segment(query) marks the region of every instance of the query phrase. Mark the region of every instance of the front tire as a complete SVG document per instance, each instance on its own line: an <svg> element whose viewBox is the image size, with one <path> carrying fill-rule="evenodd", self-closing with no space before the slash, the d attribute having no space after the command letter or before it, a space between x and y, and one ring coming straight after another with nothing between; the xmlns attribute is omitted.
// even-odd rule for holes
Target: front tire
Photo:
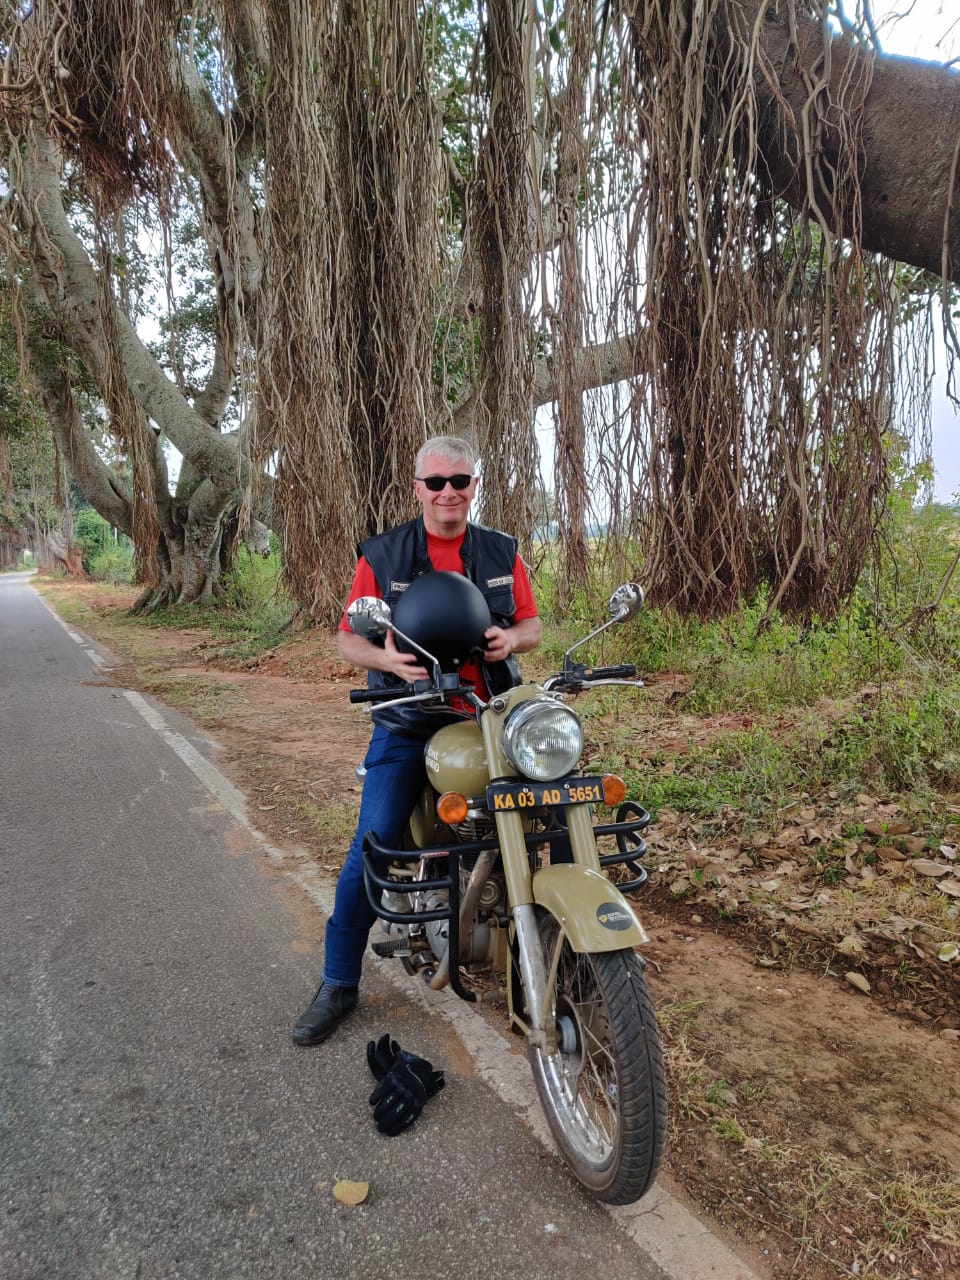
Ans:
<svg viewBox="0 0 960 1280"><path fill-rule="evenodd" d="M557 1051L528 1049L535 1083L546 1119L562 1156L580 1183L599 1201L622 1205L638 1201L654 1182L662 1156L666 1121L666 1093L661 1042L640 959L633 950L585 954L575 953L555 918L541 916L541 936L548 975L557 957L551 1014L557 1029Z"/></svg>

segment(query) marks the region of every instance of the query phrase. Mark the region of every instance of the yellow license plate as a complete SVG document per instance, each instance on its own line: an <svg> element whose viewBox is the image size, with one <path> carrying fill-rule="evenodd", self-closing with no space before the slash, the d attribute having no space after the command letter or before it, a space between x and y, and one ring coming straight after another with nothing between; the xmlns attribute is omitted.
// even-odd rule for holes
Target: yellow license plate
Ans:
<svg viewBox="0 0 960 1280"><path fill-rule="evenodd" d="M602 779L590 777L575 777L547 783L525 782L489 784L486 793L488 809L493 812L522 811L545 806L566 805L582 803L599 803L603 801Z"/></svg>

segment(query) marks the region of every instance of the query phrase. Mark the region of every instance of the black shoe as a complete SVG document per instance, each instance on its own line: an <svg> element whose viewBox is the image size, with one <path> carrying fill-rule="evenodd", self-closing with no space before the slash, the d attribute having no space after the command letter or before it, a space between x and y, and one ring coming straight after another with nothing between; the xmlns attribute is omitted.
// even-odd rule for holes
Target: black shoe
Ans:
<svg viewBox="0 0 960 1280"><path fill-rule="evenodd" d="M300 1016L294 1025L292 1034L293 1042L300 1046L309 1046L321 1043L330 1035L339 1023L355 1008L358 998L358 988L330 986L322 983L310 1005Z"/></svg>

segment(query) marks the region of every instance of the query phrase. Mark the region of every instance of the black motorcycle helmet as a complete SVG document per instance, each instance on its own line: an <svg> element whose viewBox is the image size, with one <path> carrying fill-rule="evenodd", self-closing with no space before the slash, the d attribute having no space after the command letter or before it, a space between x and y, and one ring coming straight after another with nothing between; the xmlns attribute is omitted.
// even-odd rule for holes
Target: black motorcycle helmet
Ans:
<svg viewBox="0 0 960 1280"><path fill-rule="evenodd" d="M482 592L475 584L461 574L447 571L434 571L415 578L401 595L393 610L393 620L397 629L437 659L443 672L452 672L458 669L468 657L485 649L484 633L492 624L489 608ZM409 652L409 648L398 635L396 641L398 649Z"/></svg>

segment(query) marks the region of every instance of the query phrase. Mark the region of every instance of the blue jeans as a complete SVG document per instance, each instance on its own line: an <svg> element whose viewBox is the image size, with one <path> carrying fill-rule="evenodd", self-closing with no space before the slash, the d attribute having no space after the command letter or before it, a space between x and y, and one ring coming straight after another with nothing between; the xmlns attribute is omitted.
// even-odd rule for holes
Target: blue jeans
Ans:
<svg viewBox="0 0 960 1280"><path fill-rule="evenodd" d="M334 910L326 928L323 982L329 986L356 987L360 981L362 956L376 916L366 896L362 868L362 838L366 831L374 831L381 842L390 847L398 847L411 811L425 781L424 753L425 742L402 737L375 725L364 762L367 771L364 778L357 828L336 884Z"/></svg>

